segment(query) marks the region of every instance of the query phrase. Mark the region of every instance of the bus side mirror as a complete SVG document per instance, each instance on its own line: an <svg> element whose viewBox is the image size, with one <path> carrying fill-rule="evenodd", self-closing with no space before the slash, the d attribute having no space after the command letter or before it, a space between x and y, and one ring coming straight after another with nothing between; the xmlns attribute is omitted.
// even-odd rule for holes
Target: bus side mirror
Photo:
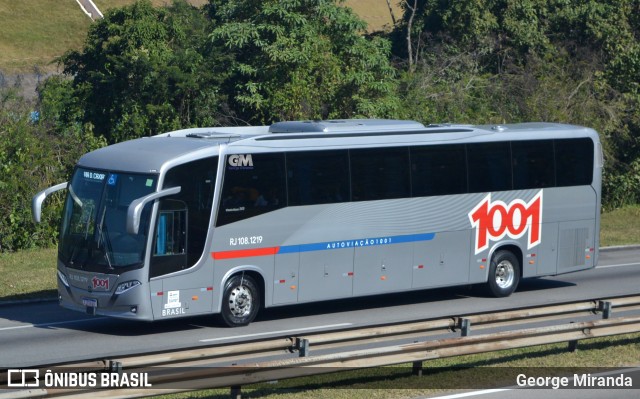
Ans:
<svg viewBox="0 0 640 399"><path fill-rule="evenodd" d="M67 188L68 182L64 182L50 187L37 193L32 199L32 213L33 219L35 223L40 223L41 219L42 208L42 204L46 198L51 194L60 190Z"/></svg>
<svg viewBox="0 0 640 399"><path fill-rule="evenodd" d="M129 206L127 212L127 217L126 226L128 234L138 234L141 214L146 204L157 199L180 193L181 187L178 186L162 190L134 200Z"/></svg>

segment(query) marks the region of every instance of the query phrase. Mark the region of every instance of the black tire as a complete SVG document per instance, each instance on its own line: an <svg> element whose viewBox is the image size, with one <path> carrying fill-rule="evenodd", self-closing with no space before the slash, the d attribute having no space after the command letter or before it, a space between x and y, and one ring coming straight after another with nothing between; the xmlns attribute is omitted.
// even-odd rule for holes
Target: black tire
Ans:
<svg viewBox="0 0 640 399"><path fill-rule="evenodd" d="M521 273L520 263L518 259L512 252L505 250L498 250L492 257L489 270L488 279L486 286L488 293L495 297L506 297L511 295L516 289L520 281Z"/></svg>
<svg viewBox="0 0 640 399"><path fill-rule="evenodd" d="M248 275L242 274L232 276L226 283L223 295L221 310L221 315L225 324L230 327L234 327L245 326L252 322L255 318L261 305L261 297L259 288L254 279Z"/></svg>

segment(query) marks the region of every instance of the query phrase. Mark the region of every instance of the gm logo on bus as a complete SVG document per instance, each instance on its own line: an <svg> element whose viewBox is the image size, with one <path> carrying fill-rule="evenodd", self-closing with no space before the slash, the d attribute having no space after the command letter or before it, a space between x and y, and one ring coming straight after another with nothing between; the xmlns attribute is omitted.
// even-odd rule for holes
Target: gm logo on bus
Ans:
<svg viewBox="0 0 640 399"><path fill-rule="evenodd" d="M244 154L235 154L229 156L228 161L229 165L233 167L240 167L238 168L247 167L253 167L253 163L252 156L251 154L242 155Z"/></svg>
<svg viewBox="0 0 640 399"><path fill-rule="evenodd" d="M475 248L475 255L487 249L490 241L497 241L506 236L516 240L528 233L528 250L541 243L541 227L542 213L543 191L541 190L527 203L520 199L516 199L507 204L502 201L492 201L489 193L468 215L472 227L476 229Z"/></svg>
<svg viewBox="0 0 640 399"><path fill-rule="evenodd" d="M234 166L253 166L253 158L251 158L251 154L241 155L243 154L237 154L233 155L229 155L229 165Z"/></svg>

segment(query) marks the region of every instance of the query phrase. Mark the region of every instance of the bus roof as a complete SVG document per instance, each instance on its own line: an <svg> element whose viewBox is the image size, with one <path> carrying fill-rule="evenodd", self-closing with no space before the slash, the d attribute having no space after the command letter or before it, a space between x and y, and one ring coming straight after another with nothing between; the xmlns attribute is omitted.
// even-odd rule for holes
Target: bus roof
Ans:
<svg viewBox="0 0 640 399"><path fill-rule="evenodd" d="M119 143L85 154L78 162L78 166L96 169L145 173L156 173L171 164L218 154L221 145L227 146L229 151L271 151L275 148L290 150L309 148L326 148L406 145L421 143L473 142L506 140L517 140L587 136L597 138L595 131L584 127L564 124L540 122L498 125L465 125L443 124L425 126L416 121L373 119L353 119L349 120L298 121L279 122L269 126L225 127L212 127L184 129Z"/></svg>

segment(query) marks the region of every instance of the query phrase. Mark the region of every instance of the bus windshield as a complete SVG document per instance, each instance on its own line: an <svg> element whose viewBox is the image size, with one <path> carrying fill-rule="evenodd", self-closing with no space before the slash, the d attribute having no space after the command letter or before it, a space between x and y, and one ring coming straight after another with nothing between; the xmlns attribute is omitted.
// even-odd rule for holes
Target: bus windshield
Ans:
<svg viewBox="0 0 640 399"><path fill-rule="evenodd" d="M103 273L119 273L126 269L142 267L148 232L151 203L147 204L142 213L139 233L134 235L126 232L127 210L132 201L155 191L157 179L155 175L116 173L77 168L69 185L69 190L64 209L61 227L59 253L60 260L68 267Z"/></svg>

